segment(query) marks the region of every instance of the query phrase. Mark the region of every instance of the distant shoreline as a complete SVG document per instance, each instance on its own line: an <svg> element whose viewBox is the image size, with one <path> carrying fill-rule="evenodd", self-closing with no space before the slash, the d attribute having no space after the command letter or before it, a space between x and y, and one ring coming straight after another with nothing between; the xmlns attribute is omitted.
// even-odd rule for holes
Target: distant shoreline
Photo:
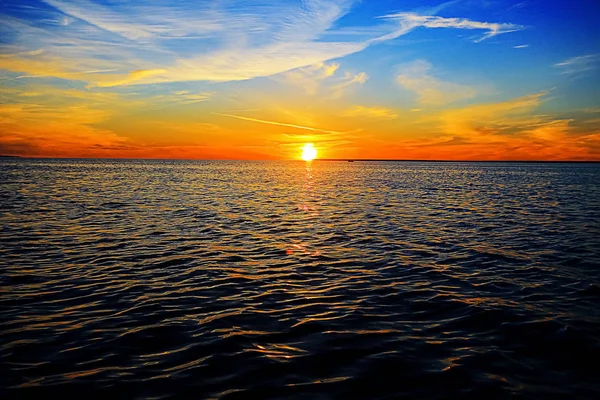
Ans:
<svg viewBox="0 0 600 400"><path fill-rule="evenodd" d="M600 160L452 160L404 159L365 159L343 158L320 158L312 160L315 162L392 162L415 163L519 163L523 164L546 163L570 163L589 164L600 163ZM0 159L20 159L25 160L29 159L38 160L121 160L158 161L272 161L277 162L282 161L307 162L299 159L203 159L149 158L121 158L99 157L80 157L76 158L68 157L28 157L12 155L0 155Z"/></svg>
<svg viewBox="0 0 600 400"><path fill-rule="evenodd" d="M316 159L313 161L338 162L419 162L450 163L600 163L600 160L596 161L592 160L424 160L402 159Z"/></svg>

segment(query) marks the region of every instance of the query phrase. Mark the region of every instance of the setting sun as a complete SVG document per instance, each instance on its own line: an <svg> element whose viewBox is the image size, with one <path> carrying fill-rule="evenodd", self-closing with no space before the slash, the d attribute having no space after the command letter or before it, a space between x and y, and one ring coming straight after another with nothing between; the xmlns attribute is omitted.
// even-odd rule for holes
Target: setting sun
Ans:
<svg viewBox="0 0 600 400"><path fill-rule="evenodd" d="M312 143L308 143L304 145L302 155L302 159L306 161L310 161L315 159L317 155L317 151L313 144Z"/></svg>

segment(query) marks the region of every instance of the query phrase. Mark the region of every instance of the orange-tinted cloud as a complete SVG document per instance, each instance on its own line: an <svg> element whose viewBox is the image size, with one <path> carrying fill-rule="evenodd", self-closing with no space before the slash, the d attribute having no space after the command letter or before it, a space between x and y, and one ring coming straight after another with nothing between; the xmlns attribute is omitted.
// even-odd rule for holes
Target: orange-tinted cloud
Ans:
<svg viewBox="0 0 600 400"><path fill-rule="evenodd" d="M394 158L425 159L502 160L600 160L600 129L582 134L574 129L569 119L557 119L547 115L535 113L546 93L538 93L503 102L477 105L447 111L429 117L431 122L436 121L443 134L427 138L420 138L400 141L386 150L386 154L395 154Z"/></svg>

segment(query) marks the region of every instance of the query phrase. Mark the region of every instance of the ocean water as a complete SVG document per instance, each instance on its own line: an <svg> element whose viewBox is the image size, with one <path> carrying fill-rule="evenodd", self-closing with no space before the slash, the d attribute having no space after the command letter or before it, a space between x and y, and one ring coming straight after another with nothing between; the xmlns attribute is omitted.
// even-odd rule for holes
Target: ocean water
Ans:
<svg viewBox="0 0 600 400"><path fill-rule="evenodd" d="M446 399L595 399L600 397L598 362L600 358L600 164L357 162L280 162L0 159L0 398L59 398L64 395L96 398L349 399Z"/></svg>

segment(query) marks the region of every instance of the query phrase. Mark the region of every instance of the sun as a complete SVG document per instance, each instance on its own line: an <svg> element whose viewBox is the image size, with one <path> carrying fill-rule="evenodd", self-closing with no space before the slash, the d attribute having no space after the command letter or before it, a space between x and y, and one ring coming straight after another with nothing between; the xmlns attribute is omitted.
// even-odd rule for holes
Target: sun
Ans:
<svg viewBox="0 0 600 400"><path fill-rule="evenodd" d="M315 159L317 155L317 151L313 144L312 143L308 143L304 145L301 158L306 161L311 161Z"/></svg>

